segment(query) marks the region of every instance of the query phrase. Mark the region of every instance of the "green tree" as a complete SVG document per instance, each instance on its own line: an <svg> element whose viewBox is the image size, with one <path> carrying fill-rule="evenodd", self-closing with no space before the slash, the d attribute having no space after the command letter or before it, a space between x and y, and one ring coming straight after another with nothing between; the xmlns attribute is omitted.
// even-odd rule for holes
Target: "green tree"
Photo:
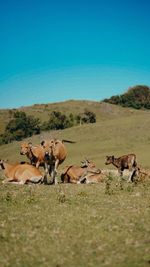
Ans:
<svg viewBox="0 0 150 267"><path fill-rule="evenodd" d="M56 111L54 111L50 113L50 116L48 122L44 122L42 126L42 129L45 130L53 130L51 129L56 130L63 129L73 126L73 119L72 115L68 115L70 116L68 117L64 114L60 113L62 112Z"/></svg>
<svg viewBox="0 0 150 267"><path fill-rule="evenodd" d="M23 139L34 134L39 134L40 132L40 120L31 116L27 116L25 112L20 111L16 111L18 112L15 112L13 116L14 116L13 119L10 120L5 129L5 131L3 135L1 137L1 142L6 143L8 143L14 140L18 140L18 141Z"/></svg>
<svg viewBox="0 0 150 267"><path fill-rule="evenodd" d="M96 121L96 117L95 113L92 112L86 109L85 110L84 112L77 115L76 118L77 124L90 123L95 123Z"/></svg>
<svg viewBox="0 0 150 267"><path fill-rule="evenodd" d="M142 85L136 85L138 86L130 87L127 91L127 92L119 96L113 96L109 99L105 99L104 102L106 102L119 105L126 107L132 107L136 109L145 108L149 109L150 107L150 89L148 86Z"/></svg>

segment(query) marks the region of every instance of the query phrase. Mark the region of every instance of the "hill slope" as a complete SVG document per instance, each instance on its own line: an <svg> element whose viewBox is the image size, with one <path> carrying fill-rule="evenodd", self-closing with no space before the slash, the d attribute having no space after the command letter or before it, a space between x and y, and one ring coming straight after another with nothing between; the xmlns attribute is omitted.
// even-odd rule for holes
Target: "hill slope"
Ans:
<svg viewBox="0 0 150 267"><path fill-rule="evenodd" d="M117 156L132 152L136 153L140 163L146 167L150 167L149 157L150 139L149 133L150 131L150 111L136 110L128 108L124 108L106 103L93 102L89 101L69 101L61 103L47 105L48 112L44 111L42 105L37 105L28 108L24 108L28 114L40 114L44 121L49 111L53 108L63 111L75 113L84 110L85 107L96 113L97 118L97 122L93 124L83 125L74 127L59 131L44 132L41 134L27 139L33 142L33 144L39 144L43 139L56 136L55 137L62 139L76 140L77 144L67 144L68 153L68 157L61 167L61 168L68 164L79 164L82 159L86 157L95 161L98 167L103 168L104 166L105 156L113 154ZM6 158L12 161L24 160L27 159L19 154L19 142L15 142L10 144L1 146L0 154L0 158Z"/></svg>
<svg viewBox="0 0 150 267"><path fill-rule="evenodd" d="M81 101L69 100L71 101L59 102L61 103L43 104L37 104L32 106L22 107L18 109L0 109L0 134L4 132L6 126L10 120L13 116L13 112L19 110L17 111L22 111L26 112L27 115L33 115L33 116L38 118L43 122L48 120L49 118L49 114L53 111L59 111L63 113L64 114L69 115L71 112L74 116L80 113L83 113L85 109L87 109L95 113L96 114L97 122L108 118L119 116L125 116L134 112L136 112L127 108L125 113L124 110L119 107L114 107L114 105L110 105L106 103L93 101Z"/></svg>
<svg viewBox="0 0 150 267"><path fill-rule="evenodd" d="M54 267L59 266L73 267L80 266L94 267L101 266L115 267L120 266L125 267L130 266L143 267L149 265L149 215L150 209L149 202L150 184L149 182L134 184L129 184L123 181L121 188L116 186L117 178L114 178L109 186L109 190L106 191L106 183L102 183L94 185L83 185L59 184L55 186L36 185L24 186L1 184L0 189L1 231L0 238L1 250L0 265L5 267L12 266L20 267L21 266L50 266ZM107 167L104 164L105 156L113 154L117 156L127 153L132 152L136 153L138 160L141 164L150 168L149 156L150 138L149 134L150 130L150 111L134 110L105 103L81 102L67 102L57 105L60 109L67 104L67 113L70 103L70 110L76 112L89 104L91 109L96 112L97 118L97 122L93 124L86 124L59 131L44 132L27 140L37 144L45 138L56 137L61 139L76 140L77 144L66 144L68 151L68 157L59 169L61 171L66 164L80 164L80 162L85 156L94 161L99 168ZM11 162L27 160L25 156L21 156L19 152L19 142L14 142L0 147L0 158L5 159L9 159ZM30 111L36 113L33 106ZM0 175L2 179L2 171Z"/></svg>

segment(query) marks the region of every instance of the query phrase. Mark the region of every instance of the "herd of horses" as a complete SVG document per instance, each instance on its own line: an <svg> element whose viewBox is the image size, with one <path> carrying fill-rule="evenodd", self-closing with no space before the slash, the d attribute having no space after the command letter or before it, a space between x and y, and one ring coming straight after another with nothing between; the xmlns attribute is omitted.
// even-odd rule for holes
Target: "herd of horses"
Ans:
<svg viewBox="0 0 150 267"><path fill-rule="evenodd" d="M51 139L42 141L40 145L33 146L32 143L22 142L20 148L20 155L26 155L30 162L29 163L23 162L13 164L0 160L0 167L3 171L5 176L3 183L12 183L19 184L36 183L53 184L57 184L58 170L59 165L63 163L67 155L67 150L64 142L72 143L76 142L65 140ZM84 183L96 183L103 182L108 174L108 170L103 170L96 168L95 164L87 159L81 162L81 166L72 165L66 166L60 176L60 183L73 183L77 184ZM105 165L112 164L117 168L116 176L122 177L125 169L129 170L128 182L133 182L135 177L148 175L140 169L137 163L136 156L135 154L128 154L117 158L113 156L106 156ZM38 167L43 167L44 172Z"/></svg>

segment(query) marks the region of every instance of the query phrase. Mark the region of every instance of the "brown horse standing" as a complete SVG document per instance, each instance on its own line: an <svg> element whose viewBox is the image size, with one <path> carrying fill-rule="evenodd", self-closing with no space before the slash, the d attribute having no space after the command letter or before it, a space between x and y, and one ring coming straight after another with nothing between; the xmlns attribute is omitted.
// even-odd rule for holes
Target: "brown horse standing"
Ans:
<svg viewBox="0 0 150 267"><path fill-rule="evenodd" d="M49 167L49 172L52 178L52 183L58 184L57 183L57 179L56 175L57 175L58 166L63 163L66 158L67 154L67 150L64 144L64 142L72 143L76 143L73 141L63 140L61 141L56 139L52 139L50 140L42 141L41 144L43 146L45 153L45 160L47 163Z"/></svg>
<svg viewBox="0 0 150 267"><path fill-rule="evenodd" d="M133 181L133 175L134 177L136 170L137 172L137 166L136 155L134 154L126 154L128 155L124 155L118 158L116 158L113 156L106 156L106 160L105 163L106 165L111 164L112 164L117 168L120 175L121 177L123 174L124 169L129 169L130 173L131 171L131 176L130 174L128 181L129 182Z"/></svg>

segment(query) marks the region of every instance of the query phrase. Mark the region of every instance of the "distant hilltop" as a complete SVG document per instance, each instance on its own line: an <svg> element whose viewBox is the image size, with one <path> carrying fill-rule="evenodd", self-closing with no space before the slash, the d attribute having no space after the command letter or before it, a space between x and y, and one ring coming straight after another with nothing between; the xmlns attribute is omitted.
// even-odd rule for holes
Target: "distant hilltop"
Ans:
<svg viewBox="0 0 150 267"><path fill-rule="evenodd" d="M137 85L133 87L131 87L129 88L126 93L125 93L121 95L117 95L113 96L112 97L108 99L104 99L104 103L105 102L113 104L120 105L124 107L131 107L136 109L140 109L142 108L146 109L150 109L150 87L149 87L145 85Z"/></svg>
<svg viewBox="0 0 150 267"><path fill-rule="evenodd" d="M39 134L42 132L49 131L62 130L76 126L84 124L95 123L100 123L111 118L119 117L124 116L133 115L140 112L143 113L144 109L150 109L150 87L143 85L138 85L128 89L127 92L121 95L112 96L110 99L105 99L102 101L88 101L83 100L77 101L73 100L56 103L42 104L37 104L32 106L15 109L0 110L0 145L9 143L15 141L20 141L28 137ZM122 107L130 107L125 109ZM143 109L140 111L135 109Z"/></svg>

